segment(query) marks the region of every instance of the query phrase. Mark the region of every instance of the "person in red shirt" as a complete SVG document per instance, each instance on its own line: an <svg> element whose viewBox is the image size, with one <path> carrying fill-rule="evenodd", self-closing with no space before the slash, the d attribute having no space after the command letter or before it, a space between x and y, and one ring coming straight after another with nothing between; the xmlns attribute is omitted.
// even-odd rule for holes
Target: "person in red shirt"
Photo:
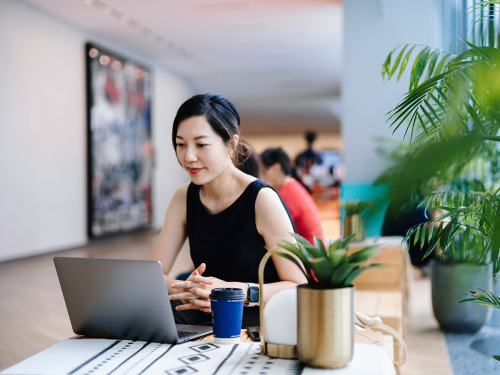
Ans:
<svg viewBox="0 0 500 375"><path fill-rule="evenodd" d="M261 154L261 161L260 176L263 182L267 183L275 189L284 200L289 209L296 226L298 234L305 238L313 244L313 235L323 239L323 231L318 210L311 196L301 183L291 176L292 172L291 162L289 156L280 148L269 148Z"/></svg>

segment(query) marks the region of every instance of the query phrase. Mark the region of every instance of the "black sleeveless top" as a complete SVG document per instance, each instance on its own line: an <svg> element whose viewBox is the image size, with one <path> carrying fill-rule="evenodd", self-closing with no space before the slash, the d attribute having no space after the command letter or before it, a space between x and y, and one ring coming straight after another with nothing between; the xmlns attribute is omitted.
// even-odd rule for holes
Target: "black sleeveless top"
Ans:
<svg viewBox="0 0 500 375"><path fill-rule="evenodd" d="M224 210L216 214L209 214L200 199L200 186L192 183L188 186L187 199L187 228L192 259L196 268L203 262L207 267L203 276L212 276L228 282L247 282L258 283L258 269L260 261L267 251L263 237L257 232L255 217L255 204L258 193L263 187L271 187L260 180L251 182L234 203ZM271 258L266 265L264 276L264 283L280 282L280 280Z"/></svg>

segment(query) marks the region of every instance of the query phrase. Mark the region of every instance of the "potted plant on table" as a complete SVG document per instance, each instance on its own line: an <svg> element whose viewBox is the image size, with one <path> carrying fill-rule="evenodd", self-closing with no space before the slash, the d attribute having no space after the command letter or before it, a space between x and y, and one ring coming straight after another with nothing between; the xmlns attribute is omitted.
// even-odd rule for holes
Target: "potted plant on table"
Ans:
<svg viewBox="0 0 500 375"><path fill-rule="evenodd" d="M282 239L277 245L289 252L274 252L294 263L302 270L309 283L297 287L297 317L298 321L297 342L297 349L299 360L309 366L321 368L339 368L344 366L352 359L354 343L354 294L355 288L351 283L366 270L385 266L381 264L367 264L368 260L381 252L377 245L367 247L350 255L347 250L355 235L354 234L345 239L335 241L327 248L321 239L314 237L314 246L301 236L294 234L297 244Z"/></svg>
<svg viewBox="0 0 500 375"><path fill-rule="evenodd" d="M346 214L343 221L343 237L345 238L354 235L353 239L355 243L356 242L360 242L364 240L365 236L365 224L362 215L365 210L373 206L373 200L366 201L360 200L349 200L342 203L342 207Z"/></svg>

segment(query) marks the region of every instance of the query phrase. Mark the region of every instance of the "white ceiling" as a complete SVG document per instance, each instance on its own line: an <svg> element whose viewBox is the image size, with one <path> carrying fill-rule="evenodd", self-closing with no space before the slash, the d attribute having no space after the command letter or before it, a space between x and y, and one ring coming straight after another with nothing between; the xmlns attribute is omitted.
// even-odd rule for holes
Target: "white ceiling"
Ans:
<svg viewBox="0 0 500 375"><path fill-rule="evenodd" d="M27 2L79 26L182 74L191 81L199 92L218 92L235 101L241 111L260 116L275 116L313 118L324 121L326 126L337 122L339 110L339 96L342 42L342 6L339 0L114 0L27 0Z"/></svg>

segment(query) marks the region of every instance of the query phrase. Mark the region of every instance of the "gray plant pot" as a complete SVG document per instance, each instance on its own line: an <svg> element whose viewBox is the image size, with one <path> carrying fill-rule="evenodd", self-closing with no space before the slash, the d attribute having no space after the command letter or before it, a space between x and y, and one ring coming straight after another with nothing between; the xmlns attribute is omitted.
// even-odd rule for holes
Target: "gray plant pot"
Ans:
<svg viewBox="0 0 500 375"><path fill-rule="evenodd" d="M491 290L492 284L492 268L491 264L487 265L461 264L433 261L431 267L432 301L434 316L444 331L466 332L475 333L487 322L490 317L491 311L490 307L475 304L470 302L459 304L459 301L468 298L465 296L468 290L478 291L479 288L487 290Z"/></svg>

